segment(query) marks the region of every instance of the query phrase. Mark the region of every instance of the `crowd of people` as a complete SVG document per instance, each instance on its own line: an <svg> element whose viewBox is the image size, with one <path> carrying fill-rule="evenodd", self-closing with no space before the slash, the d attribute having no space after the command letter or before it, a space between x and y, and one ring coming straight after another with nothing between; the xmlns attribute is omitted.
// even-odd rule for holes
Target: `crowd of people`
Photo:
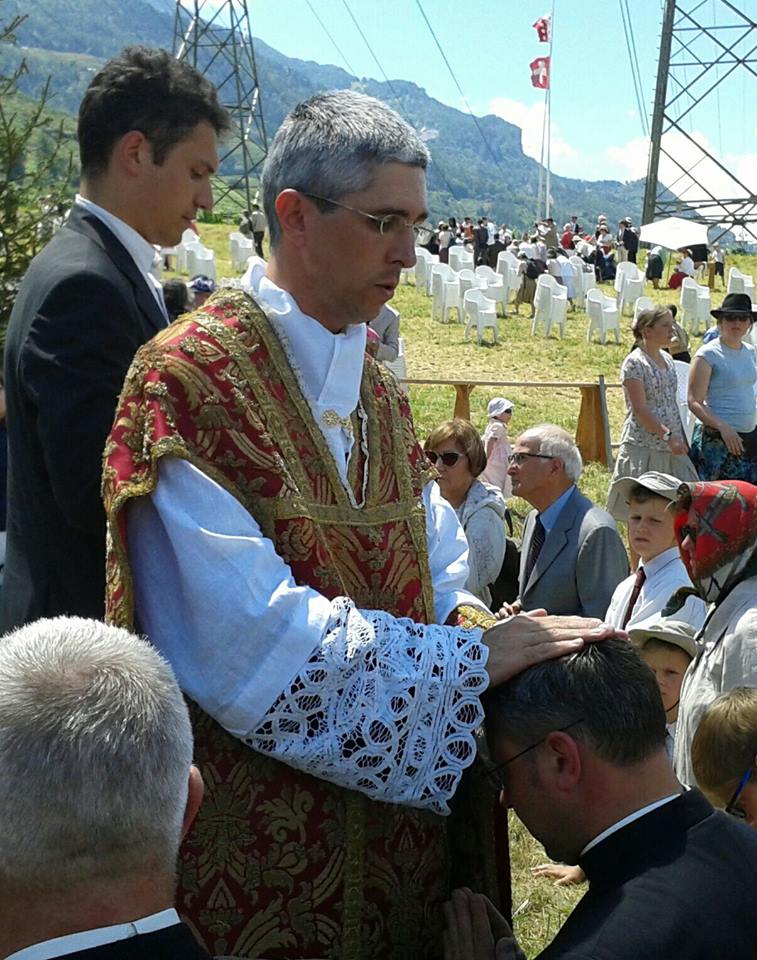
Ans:
<svg viewBox="0 0 757 960"><path fill-rule="evenodd" d="M96 73L79 110L82 181L70 215L28 270L12 313L5 352L9 460L7 560L0 615L0 950L4 960L211 957L477 960L521 955L510 928L507 807L512 807L550 856L588 877L590 890L541 957L749 956L757 931L750 881L757 871L757 733L752 688L757 686L757 488L752 477L723 478L751 461L755 438L739 391L757 380L753 351L742 338L756 314L739 298L715 311L719 339L699 349L692 363L690 406L728 455L689 452L669 396L672 319L669 310L641 312L623 377L629 412L609 506L628 524L633 570L613 516L579 491L583 461L574 437L556 424L533 424L510 437L513 401L492 397L483 436L467 419L446 420L419 443L408 399L385 364L398 356L398 315L388 304L425 228L428 148L388 106L355 90L315 94L285 117L271 145L262 177L262 205L242 217L256 244L269 232L269 259L246 286L219 287L204 275L165 291L151 273L156 245L173 246L199 210L212 207L211 179L229 118L209 80L163 51L134 46ZM553 220L537 225L533 250L581 242L633 260L639 243L627 218L613 242L599 223L594 246L573 217L559 238ZM508 236L466 219L440 225L437 244L462 237L480 260ZM507 524L511 496L529 503L519 554ZM504 574L515 582L501 605Z"/></svg>

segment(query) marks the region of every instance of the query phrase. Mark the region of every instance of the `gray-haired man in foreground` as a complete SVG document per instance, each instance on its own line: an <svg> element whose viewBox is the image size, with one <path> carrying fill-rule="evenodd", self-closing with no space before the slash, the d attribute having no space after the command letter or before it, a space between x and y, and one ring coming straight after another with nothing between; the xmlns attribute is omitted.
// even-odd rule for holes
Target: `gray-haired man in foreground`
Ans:
<svg viewBox="0 0 757 960"><path fill-rule="evenodd" d="M153 960L201 960L208 957L173 910L176 859L180 840L200 805L203 790L200 775L191 765L193 742L187 709L169 666L148 644L123 630L80 618L59 618L34 622L0 640L0 956L12 960L63 957L73 960L125 960L138 957Z"/></svg>

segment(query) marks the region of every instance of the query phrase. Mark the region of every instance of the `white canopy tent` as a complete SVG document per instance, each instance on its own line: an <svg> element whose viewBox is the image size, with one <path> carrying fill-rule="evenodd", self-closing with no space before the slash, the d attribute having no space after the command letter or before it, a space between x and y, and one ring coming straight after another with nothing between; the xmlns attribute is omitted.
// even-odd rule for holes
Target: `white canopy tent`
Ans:
<svg viewBox="0 0 757 960"><path fill-rule="evenodd" d="M677 250L689 246L708 243L708 226L693 220L677 217L671 217L641 226L640 240L654 246L659 246L672 250Z"/></svg>

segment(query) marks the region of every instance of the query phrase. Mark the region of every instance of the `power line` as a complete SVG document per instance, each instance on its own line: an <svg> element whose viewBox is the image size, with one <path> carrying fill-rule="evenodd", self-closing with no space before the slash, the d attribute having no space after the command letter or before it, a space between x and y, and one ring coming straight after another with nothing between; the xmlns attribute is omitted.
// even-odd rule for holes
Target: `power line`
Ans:
<svg viewBox="0 0 757 960"><path fill-rule="evenodd" d="M306 2L313 15L330 40L347 67L351 75L357 76L356 72L349 62L334 38L321 19L310 0L306 0Z"/></svg>
<svg viewBox="0 0 757 960"><path fill-rule="evenodd" d="M630 13L624 0L619 0L619 4L628 57L639 115L642 132L646 137L648 133L648 127L646 121L646 112L644 107L640 73L637 60L635 56L635 43L633 39Z"/></svg>
<svg viewBox="0 0 757 960"><path fill-rule="evenodd" d="M639 64L635 39L633 20L629 9L628 0L625 0L626 14L633 58L635 66L638 82L639 94L642 102L642 106L644 105L643 86L642 76ZM643 128L646 136L649 132L649 127L646 109L642 111L643 123Z"/></svg>
<svg viewBox="0 0 757 960"><path fill-rule="evenodd" d="M415 130L415 126L405 111L401 100L392 83L389 79L383 67L366 36L352 12L346 0L343 0L343 4L375 62L382 76L389 87L397 106L398 111ZM437 158L434 164L439 173L451 196L456 199L455 192ZM353 75L356 75L353 70Z"/></svg>
<svg viewBox="0 0 757 960"><path fill-rule="evenodd" d="M501 167L501 163L492 148L489 142L460 85L449 61L431 25L421 4L420 0L416 0L416 4L429 30L451 76L479 132L483 141L493 160L497 166Z"/></svg>

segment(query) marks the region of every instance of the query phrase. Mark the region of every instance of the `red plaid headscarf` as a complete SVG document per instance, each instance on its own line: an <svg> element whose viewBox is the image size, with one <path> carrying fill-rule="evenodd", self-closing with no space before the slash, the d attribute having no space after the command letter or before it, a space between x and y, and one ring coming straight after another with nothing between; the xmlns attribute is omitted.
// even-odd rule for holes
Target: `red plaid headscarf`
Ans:
<svg viewBox="0 0 757 960"><path fill-rule="evenodd" d="M678 510L675 519L675 534L680 548L687 535L691 534L694 541L694 556L681 549L681 556L698 593L705 601L717 603L740 581L757 572L757 487L744 481L727 481L686 483L679 490Z"/></svg>

